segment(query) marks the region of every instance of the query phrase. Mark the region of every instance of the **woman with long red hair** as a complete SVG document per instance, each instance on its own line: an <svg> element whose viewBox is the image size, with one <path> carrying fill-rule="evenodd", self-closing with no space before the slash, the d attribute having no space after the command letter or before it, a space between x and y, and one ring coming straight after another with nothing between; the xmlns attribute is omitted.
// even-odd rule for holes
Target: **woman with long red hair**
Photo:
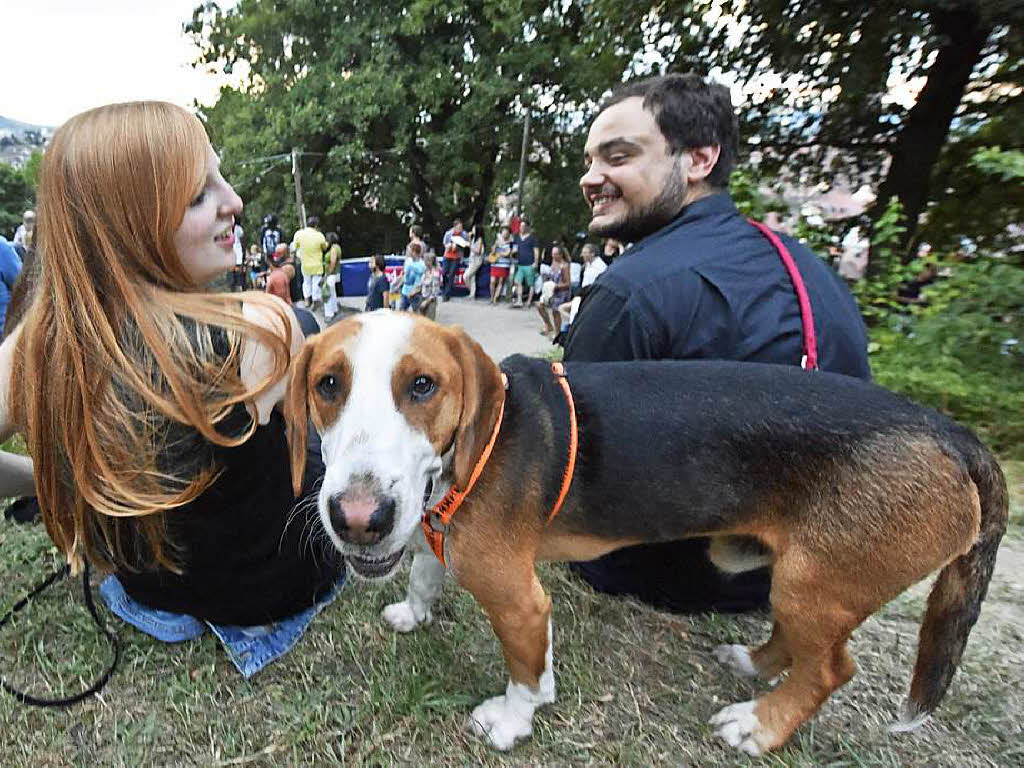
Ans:
<svg viewBox="0 0 1024 768"><path fill-rule="evenodd" d="M115 575L100 589L113 609L135 625L161 637L150 611L181 619L169 640L201 631L203 625L261 625L307 617L287 625L291 641L332 592L343 567L327 546L312 546L315 504L294 505L283 419L276 406L282 401L290 358L304 341L297 319L288 305L268 293L220 294L204 291L206 283L234 267L233 228L243 204L220 172L218 159L199 120L179 107L154 101L103 106L72 118L57 131L44 155L40 180L37 275L32 298L23 319L0 345L0 439L20 430L25 438L32 463L5 456L0 464L0 494L24 489L30 472L47 532L76 572L86 561Z"/></svg>

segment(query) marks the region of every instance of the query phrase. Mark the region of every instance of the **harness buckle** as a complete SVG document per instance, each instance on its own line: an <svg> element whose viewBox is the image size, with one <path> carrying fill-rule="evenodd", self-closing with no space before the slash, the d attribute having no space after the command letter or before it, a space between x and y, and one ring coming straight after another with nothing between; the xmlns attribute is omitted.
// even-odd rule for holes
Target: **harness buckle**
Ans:
<svg viewBox="0 0 1024 768"><path fill-rule="evenodd" d="M429 525L430 529L436 533L447 534L451 528L450 523L444 523L442 520L440 515L435 512L429 512L424 515L424 522Z"/></svg>

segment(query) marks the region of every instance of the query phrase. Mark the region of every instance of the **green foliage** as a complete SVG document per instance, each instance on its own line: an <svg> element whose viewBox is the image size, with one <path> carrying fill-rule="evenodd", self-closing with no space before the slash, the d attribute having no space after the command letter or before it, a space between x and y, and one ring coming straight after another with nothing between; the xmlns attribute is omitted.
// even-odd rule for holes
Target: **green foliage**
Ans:
<svg viewBox="0 0 1024 768"><path fill-rule="evenodd" d="M759 221L763 220L769 212L785 213L787 209L785 204L778 199L770 198L760 192L765 180L757 170L749 167L742 167L735 170L730 177L729 186L730 194L738 210L744 215Z"/></svg>
<svg viewBox="0 0 1024 768"><path fill-rule="evenodd" d="M295 145L310 154L302 160L307 211L320 213L328 226L340 226L346 252L380 245L381 230L368 232L367 222L375 222L404 238L403 221L418 220L436 240L454 217L488 222L495 192L509 187L518 166L523 110L533 110L531 173L539 207L526 213L543 217L556 210L551 201L572 199L566 194L577 134L579 109L620 78L632 48L616 44L622 35L603 36L591 4L533 0L508 4L492 0L387 0L378 3L297 1L285 5L264 0L241 0L234 9L199 8L189 29L204 49L203 64L217 68L248 63L250 73L243 93L225 91L217 105L203 112L212 137L223 153L228 178L240 178L239 191L261 214L273 209L288 218L285 227L294 226L288 164L264 161L265 173L240 163L287 153ZM559 235L566 220L560 216L557 231L539 233L546 238Z"/></svg>
<svg viewBox="0 0 1024 768"><path fill-rule="evenodd" d="M924 290L929 303L908 316L887 315L887 322L872 329L872 370L879 383L943 411L975 429L1001 455L1024 458L1024 269L990 258L983 258L974 263L952 263L949 277Z"/></svg>
<svg viewBox="0 0 1024 768"><path fill-rule="evenodd" d="M1011 181L1024 179L1024 152L1017 150L1003 150L998 147L988 147L977 150L971 159L972 165L984 173L997 177L1003 181Z"/></svg>
<svg viewBox="0 0 1024 768"><path fill-rule="evenodd" d="M23 171L5 163L0 163L0 234L8 239L12 238L15 230L22 222L22 217L25 210L34 207L34 190L27 180Z"/></svg>
<svg viewBox="0 0 1024 768"><path fill-rule="evenodd" d="M854 285L853 292L858 301L864 320L869 327L886 325L894 314L904 314L911 310L897 300L897 290L900 285L912 279L920 272L924 265L916 261L905 265L899 257L901 249L899 244L906 229L902 216L902 207L898 199L894 197L889 199L886 208L875 224L871 239L871 259L868 274Z"/></svg>

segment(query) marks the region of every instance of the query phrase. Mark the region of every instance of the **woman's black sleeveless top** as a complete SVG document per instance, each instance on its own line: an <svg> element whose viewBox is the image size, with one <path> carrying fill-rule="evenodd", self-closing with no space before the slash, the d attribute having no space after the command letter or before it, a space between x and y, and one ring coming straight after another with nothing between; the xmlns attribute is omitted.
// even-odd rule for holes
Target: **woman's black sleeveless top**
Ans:
<svg viewBox="0 0 1024 768"><path fill-rule="evenodd" d="M118 571L117 575L131 597L153 608L179 613L220 624L259 625L286 618L311 606L329 590L345 566L321 528L316 506L316 492L324 472L319 439L311 425L303 492L297 500L291 489L290 458L283 417L276 409L267 425L258 427L245 443L236 447L219 447L202 438L195 430L176 425L175 454L194 466L212 466L221 471L215 482L189 505L165 513L169 539L176 548L181 575L160 569L140 572ZM238 405L217 429L225 434L237 434L245 429L250 418L244 406Z"/></svg>

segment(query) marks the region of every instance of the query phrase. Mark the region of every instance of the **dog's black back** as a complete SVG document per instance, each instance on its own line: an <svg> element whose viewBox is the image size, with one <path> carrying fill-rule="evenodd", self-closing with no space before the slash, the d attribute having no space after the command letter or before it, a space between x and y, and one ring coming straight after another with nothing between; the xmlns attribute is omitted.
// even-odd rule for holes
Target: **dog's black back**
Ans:
<svg viewBox="0 0 1024 768"><path fill-rule="evenodd" d="M792 498L794 515L808 495L828 494L832 476L877 457L879 450L899 452L918 438L933 444L967 468L963 454L984 449L970 431L934 411L859 379L787 366L717 361L633 361L610 363L571 363L564 366L575 398L580 428L580 446L571 507L585 516L588 533L616 538L641 528L655 539L680 539L680 516L687 534L716 530L754 510L766 499ZM565 456L568 444L568 418L565 400L547 362L514 355L501 363L510 380L503 435L510 443L506 460L526 460L549 442L552 456ZM553 502L561 472L550 472L547 491ZM551 428L538 430L538 416L550 418ZM572 527L572 511L564 524Z"/></svg>

